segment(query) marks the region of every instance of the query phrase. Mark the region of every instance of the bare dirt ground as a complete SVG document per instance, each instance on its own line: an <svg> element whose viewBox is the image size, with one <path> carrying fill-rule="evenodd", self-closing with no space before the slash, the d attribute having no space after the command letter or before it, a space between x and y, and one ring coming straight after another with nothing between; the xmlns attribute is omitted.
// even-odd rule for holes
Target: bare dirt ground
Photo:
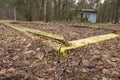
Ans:
<svg viewBox="0 0 120 80"><path fill-rule="evenodd" d="M3 25L4 24L0 24L0 80L120 80L120 37L108 41L102 42L87 46L77 50L71 51L69 55L65 57L60 57L54 53L53 49L43 43L42 43L41 39L34 41L22 33ZM65 40L73 40L85 38L103 34L111 33L115 33L120 35L120 25L112 25L104 24L106 25L101 24L97 25L98 24L86 25L89 27L83 27L83 25L77 25L61 24L57 23L53 24L54 23L48 24L42 24L20 23L18 24L14 24L15 26L19 26L28 27L39 30L57 34L65 37ZM91 26L96 28L88 28L91 27ZM101 27L103 28L97 28L99 27L97 26Z"/></svg>

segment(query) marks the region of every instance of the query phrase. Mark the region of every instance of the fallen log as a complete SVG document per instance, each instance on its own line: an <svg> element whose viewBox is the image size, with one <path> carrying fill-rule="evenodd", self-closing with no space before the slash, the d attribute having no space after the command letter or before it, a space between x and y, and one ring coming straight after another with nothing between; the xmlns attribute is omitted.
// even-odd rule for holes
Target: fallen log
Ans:
<svg viewBox="0 0 120 80"><path fill-rule="evenodd" d="M47 39L52 40L47 42L48 41L44 40L46 42L43 43L48 43L50 47L51 46L54 50L55 48L55 51L58 51L60 47L67 46L70 44L66 41L64 41L64 37L58 35L45 32L42 31L29 28L21 27L15 27L14 25L6 23L2 23L5 25L17 30L24 33L26 35L33 39L39 39L41 37L44 39L45 39L49 40Z"/></svg>
<svg viewBox="0 0 120 80"><path fill-rule="evenodd" d="M68 51L83 47L84 46L86 46L90 44L94 44L95 43L104 41L118 37L120 35L114 34L109 34L97 36L84 39L77 40L73 41L67 41L69 42L66 41L65 43L64 38L65 37L59 36L55 34L48 33L33 29L30 28L16 27L10 24L4 23L2 24L6 24L4 25L8 26L17 30L23 32L29 36L29 33L28 32L35 34L36 34L37 38L39 36L46 37L53 41L53 42L50 42L50 45L48 46L50 46L56 50L57 52L58 50L58 53L62 56L66 56L68 53ZM52 40L58 41L59 42L55 42Z"/></svg>
<svg viewBox="0 0 120 80"><path fill-rule="evenodd" d="M98 27L88 26L82 25L84 26L72 25L71 27L84 28L94 29L103 30L109 30L115 32L120 31L120 29L115 29L104 27Z"/></svg>
<svg viewBox="0 0 120 80"><path fill-rule="evenodd" d="M69 41L69 45L70 43L71 45L67 47L62 47L60 51L60 53L62 56L66 56L68 53L68 51L72 50L83 47L84 46L86 46L90 44L94 44L95 43L104 41L118 37L120 35L112 34L105 34L107 35L102 35L88 38L84 39L77 40L73 41Z"/></svg>
<svg viewBox="0 0 120 80"><path fill-rule="evenodd" d="M42 21L23 21L15 20L17 21L13 20L0 20L0 23L4 23L17 24L21 23L24 24L28 23L31 24L50 24L50 22L46 23Z"/></svg>
<svg viewBox="0 0 120 80"><path fill-rule="evenodd" d="M54 34L48 33L43 31L37 30L30 28L20 27L16 27L11 24L6 23L2 23L5 25L15 29L19 31L25 32L29 32L35 34L39 36L41 36L49 38L60 41L64 41L64 37Z"/></svg>
<svg viewBox="0 0 120 80"><path fill-rule="evenodd" d="M0 22L1 23L5 25L6 26L8 26L19 31L24 33L26 35L32 39L38 39L40 37L34 36L31 34L19 28L13 26L9 24L2 22Z"/></svg>

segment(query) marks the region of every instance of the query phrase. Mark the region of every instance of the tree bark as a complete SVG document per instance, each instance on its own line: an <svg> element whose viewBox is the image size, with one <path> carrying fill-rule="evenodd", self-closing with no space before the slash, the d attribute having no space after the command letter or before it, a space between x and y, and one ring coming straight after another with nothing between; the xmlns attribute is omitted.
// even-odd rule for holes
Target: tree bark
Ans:
<svg viewBox="0 0 120 80"><path fill-rule="evenodd" d="M118 23L119 23L119 14L120 4L120 0L119 0L115 3L117 4L115 16L115 24Z"/></svg>
<svg viewBox="0 0 120 80"><path fill-rule="evenodd" d="M47 22L47 11L46 13L47 7L47 0L44 0L44 21Z"/></svg>
<svg viewBox="0 0 120 80"><path fill-rule="evenodd" d="M16 6L14 6L14 19L16 22Z"/></svg>
<svg viewBox="0 0 120 80"><path fill-rule="evenodd" d="M1 14L2 16L1 10L1 6L0 9L0 20L1 18Z"/></svg>

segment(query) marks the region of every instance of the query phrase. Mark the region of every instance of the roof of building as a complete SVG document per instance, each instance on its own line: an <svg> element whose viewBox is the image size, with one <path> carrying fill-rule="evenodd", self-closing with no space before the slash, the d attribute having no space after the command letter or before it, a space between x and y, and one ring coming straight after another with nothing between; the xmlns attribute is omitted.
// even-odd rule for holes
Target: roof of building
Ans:
<svg viewBox="0 0 120 80"><path fill-rule="evenodd" d="M81 9L81 11L88 12L97 12L97 10L93 9Z"/></svg>
<svg viewBox="0 0 120 80"><path fill-rule="evenodd" d="M87 12L97 13L97 10L93 9L77 9L78 11ZM73 10L75 10L74 8Z"/></svg>

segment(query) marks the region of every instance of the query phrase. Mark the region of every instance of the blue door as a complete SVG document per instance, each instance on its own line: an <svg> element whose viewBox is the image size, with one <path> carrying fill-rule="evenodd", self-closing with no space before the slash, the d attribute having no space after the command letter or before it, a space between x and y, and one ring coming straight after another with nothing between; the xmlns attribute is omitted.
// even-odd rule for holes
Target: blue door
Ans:
<svg viewBox="0 0 120 80"><path fill-rule="evenodd" d="M89 22L92 23L96 23L96 18L97 16L96 15L98 14L94 13L90 13L90 15L88 19Z"/></svg>

